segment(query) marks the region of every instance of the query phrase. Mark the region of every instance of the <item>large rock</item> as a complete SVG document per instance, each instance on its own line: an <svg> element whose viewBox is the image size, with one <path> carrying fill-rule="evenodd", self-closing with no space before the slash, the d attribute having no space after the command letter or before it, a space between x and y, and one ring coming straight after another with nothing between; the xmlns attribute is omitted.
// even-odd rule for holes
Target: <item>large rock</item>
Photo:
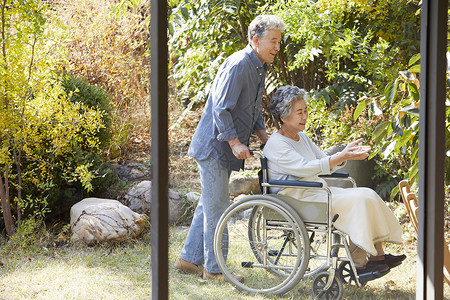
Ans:
<svg viewBox="0 0 450 300"><path fill-rule="evenodd" d="M241 194L261 194L261 188L260 190L258 175L256 174L250 174L243 172L234 172L230 177L229 186L229 190L230 194L238 195Z"/></svg>
<svg viewBox="0 0 450 300"><path fill-rule="evenodd" d="M147 217L143 215L136 213L126 206L115 200L95 198L87 198L72 206L70 213L70 222L72 233L71 241L82 241L89 245L97 242L114 241L122 241L139 235L145 226Z"/></svg>
<svg viewBox="0 0 450 300"><path fill-rule="evenodd" d="M131 209L139 213L146 214L150 216L151 208L151 181L145 180L131 188L125 196L126 205ZM169 223L174 224L178 222L183 216L185 211L183 203L184 199L175 191L169 188Z"/></svg>
<svg viewBox="0 0 450 300"><path fill-rule="evenodd" d="M134 182L151 178L151 169L149 165L144 163L134 162L127 162L125 163L121 163L114 165L116 173L119 179L125 181L130 182Z"/></svg>

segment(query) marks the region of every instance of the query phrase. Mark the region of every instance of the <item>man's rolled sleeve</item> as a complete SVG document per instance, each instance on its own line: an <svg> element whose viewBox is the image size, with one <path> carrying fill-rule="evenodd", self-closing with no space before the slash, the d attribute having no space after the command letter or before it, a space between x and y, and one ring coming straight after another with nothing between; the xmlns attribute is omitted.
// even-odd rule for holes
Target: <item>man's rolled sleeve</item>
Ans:
<svg viewBox="0 0 450 300"><path fill-rule="evenodd" d="M213 122L218 131L217 140L222 141L227 141L238 137L234 124L232 115L231 113L237 104L243 83L241 77L242 72L239 65L235 65L230 68L226 68L220 76L218 81L216 83L216 87L215 92L212 98L214 103L213 108Z"/></svg>
<svg viewBox="0 0 450 300"><path fill-rule="evenodd" d="M235 130L230 130L232 129L225 131L218 134L217 139L217 140L222 141L226 141L231 140L238 137Z"/></svg>

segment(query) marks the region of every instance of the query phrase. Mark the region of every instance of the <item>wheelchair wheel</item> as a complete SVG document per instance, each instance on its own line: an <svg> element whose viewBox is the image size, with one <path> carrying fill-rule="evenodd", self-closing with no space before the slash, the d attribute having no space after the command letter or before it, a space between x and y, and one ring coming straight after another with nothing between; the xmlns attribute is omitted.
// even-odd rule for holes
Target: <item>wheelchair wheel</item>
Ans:
<svg viewBox="0 0 450 300"><path fill-rule="evenodd" d="M248 223L248 238L250 246L257 260L260 264L264 263L265 259L272 264L277 264L279 260L279 255L287 255L288 251L292 254L298 252L296 240L292 231L288 231L284 230L282 234L278 239L282 238L283 242L280 247L271 247L267 253L268 254L266 258L264 258L264 251L261 251L261 246L263 242L265 226L268 224L264 218L264 213L268 210L263 206L256 206L252 208ZM266 270L277 275L284 276L288 276L291 270L273 268L269 268Z"/></svg>
<svg viewBox="0 0 450 300"><path fill-rule="evenodd" d="M339 278L340 277L335 276L331 285L328 289L325 290L330 274L327 272L320 272L316 277L313 283L313 292L315 296L315 299L325 299L330 300L341 299L343 292L343 288L342 283Z"/></svg>
<svg viewBox="0 0 450 300"><path fill-rule="evenodd" d="M314 277L315 275L328 269L329 265L327 261L327 256L328 252L327 245L327 235L326 228L312 227L307 228L309 234L310 246L310 258L309 262L308 267L305 273L305 277Z"/></svg>
<svg viewBox="0 0 450 300"><path fill-rule="evenodd" d="M329 266L327 262L327 233L326 228L312 227L310 228L306 227L309 235L310 247L310 256L309 263L304 276L306 278L315 277L315 275L326 270ZM262 207L254 207L251 212L249 219L248 234L250 243L261 241L262 233ZM262 258L258 250L254 248L252 248L258 261L262 263ZM283 271L273 270L268 270L277 273L283 273Z"/></svg>
<svg viewBox="0 0 450 300"><path fill-rule="evenodd" d="M219 266L227 280L238 289L250 293L272 294L276 295L285 293L294 287L303 278L309 259L309 243L306 228L300 218L288 205L273 197L262 195L247 197L229 207L222 216L216 229L214 243L215 255ZM239 282L232 274L237 274L244 277L244 282Z"/></svg>
<svg viewBox="0 0 450 300"><path fill-rule="evenodd" d="M267 209L263 206L254 206L251 211L248 222L248 240L251 248L258 262L262 264L265 260L264 255L264 251L261 251L261 246L260 246L263 242L264 237L263 237L265 226L265 220L263 214ZM291 232L283 232L284 238L289 247L294 249L298 252L296 244ZM279 248L274 248L269 250L268 255L266 258L269 262L274 263L279 252ZM270 268L266 270L268 271L281 276L286 276L290 272L282 269L276 269Z"/></svg>

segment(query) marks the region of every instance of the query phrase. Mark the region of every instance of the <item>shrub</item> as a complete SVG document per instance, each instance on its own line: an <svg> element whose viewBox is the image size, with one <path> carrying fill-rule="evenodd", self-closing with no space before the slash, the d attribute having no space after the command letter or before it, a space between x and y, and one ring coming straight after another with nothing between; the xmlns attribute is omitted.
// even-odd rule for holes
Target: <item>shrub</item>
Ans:
<svg viewBox="0 0 450 300"><path fill-rule="evenodd" d="M101 145L101 149L107 146L111 137L111 104L112 98L100 87L91 85L83 78L77 77L71 74L63 72L59 76L63 88L66 94L70 95L70 101L73 103L80 103L86 105L88 108L95 109L102 113L102 122L105 128L101 128L98 135Z"/></svg>

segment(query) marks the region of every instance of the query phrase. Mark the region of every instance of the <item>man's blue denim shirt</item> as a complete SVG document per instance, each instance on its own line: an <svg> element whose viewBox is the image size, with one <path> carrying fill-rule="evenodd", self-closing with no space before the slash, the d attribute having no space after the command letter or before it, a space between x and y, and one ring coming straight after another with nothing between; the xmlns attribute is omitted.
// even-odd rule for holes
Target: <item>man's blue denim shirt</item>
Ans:
<svg viewBox="0 0 450 300"><path fill-rule="evenodd" d="M267 64L263 65L249 44L245 48L233 54L224 61L219 70L214 81L201 118L193 137L188 153L192 157L198 160L202 160L213 157L225 167L231 170L238 170L243 167L243 161L235 157L227 141L238 137L241 143L248 145L250 136L254 130L265 129L261 109L261 104L267 69Z"/></svg>

